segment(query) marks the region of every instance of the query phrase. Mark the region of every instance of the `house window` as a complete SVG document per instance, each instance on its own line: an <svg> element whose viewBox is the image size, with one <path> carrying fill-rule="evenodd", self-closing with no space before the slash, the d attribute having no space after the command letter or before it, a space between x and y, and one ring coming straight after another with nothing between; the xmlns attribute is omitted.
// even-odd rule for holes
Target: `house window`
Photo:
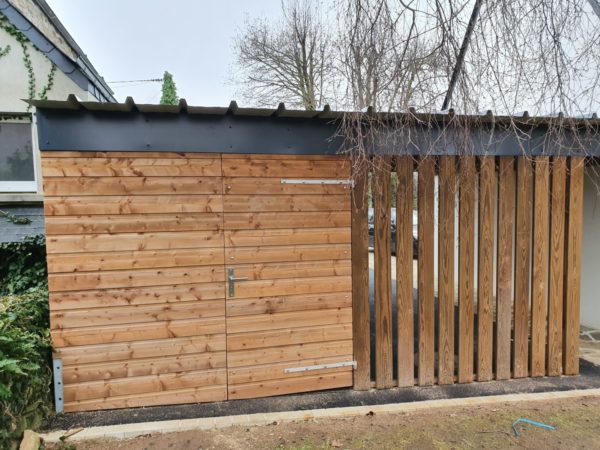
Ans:
<svg viewBox="0 0 600 450"><path fill-rule="evenodd" d="M32 143L32 136L31 123L0 122L0 192L37 192L37 185L35 175L35 164Z"/></svg>

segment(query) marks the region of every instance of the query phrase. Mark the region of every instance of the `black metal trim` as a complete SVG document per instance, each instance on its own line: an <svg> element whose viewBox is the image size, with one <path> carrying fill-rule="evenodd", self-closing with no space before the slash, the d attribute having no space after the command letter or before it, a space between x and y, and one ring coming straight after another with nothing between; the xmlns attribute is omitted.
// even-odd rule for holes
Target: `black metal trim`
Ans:
<svg viewBox="0 0 600 450"><path fill-rule="evenodd" d="M37 109L39 146L42 151L148 151L285 154L337 154L344 143L338 132L339 121L330 119L276 116L261 116L229 114L145 113L136 108L126 111L66 109ZM575 140L563 135L559 145L548 138L548 126L524 126L520 135L496 125L484 124L474 127L465 137L465 128L439 127L414 126L410 133L406 133L405 144L397 136L389 139L382 137L374 152L382 154L408 153L415 155L453 155L462 154L506 156L533 155L574 155L581 151L581 142L586 142L586 155L600 156L600 139L593 134L585 141L586 134L579 135L577 145L568 145Z"/></svg>

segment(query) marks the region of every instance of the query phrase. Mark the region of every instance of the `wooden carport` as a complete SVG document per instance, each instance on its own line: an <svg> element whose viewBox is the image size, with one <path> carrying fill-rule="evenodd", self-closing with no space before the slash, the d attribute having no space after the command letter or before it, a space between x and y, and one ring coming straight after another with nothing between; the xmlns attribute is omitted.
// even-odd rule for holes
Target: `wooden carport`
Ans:
<svg viewBox="0 0 600 450"><path fill-rule="evenodd" d="M358 170L350 157L338 154L344 139L336 135L343 113L238 108L234 102L227 108L146 105L86 103L72 97L67 102L36 101L44 184L52 337L64 390L64 411L73 411L237 399L353 386L362 389L577 373L583 162L581 154L544 146L550 121L522 119L527 143L505 136L465 157L447 142L424 155L417 146L398 152L375 149L369 164ZM367 219L369 182L372 186L375 215L375 299L369 306ZM418 301L413 304L412 213L413 191L418 192ZM397 179L396 274L390 273L390 217L392 172ZM437 136L452 125L452 115L426 116L436 127L417 127L421 134ZM482 135L506 132L498 118L482 122L472 131L479 143ZM375 309L375 341L371 346L370 307ZM438 293L434 293L434 257L438 262ZM459 291L454 290L455 264ZM392 322L392 304L399 310ZM599 149L593 140L589 152ZM375 360L372 382L371 355Z"/></svg>

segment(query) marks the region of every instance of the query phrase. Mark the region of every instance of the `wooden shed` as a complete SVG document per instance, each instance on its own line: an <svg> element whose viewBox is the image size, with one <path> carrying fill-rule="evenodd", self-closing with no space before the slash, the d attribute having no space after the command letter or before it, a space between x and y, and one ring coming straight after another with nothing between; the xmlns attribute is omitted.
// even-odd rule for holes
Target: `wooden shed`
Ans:
<svg viewBox="0 0 600 450"><path fill-rule="evenodd" d="M461 158L447 148L425 157L414 148L402 156L375 155L371 178L375 211L374 304L369 303L367 236L368 169L354 174L351 158L337 154L342 141L335 135L342 113L238 108L233 102L228 108L147 105L82 103L71 97L67 102L36 101L44 187L51 318L58 406L66 412L167 404L222 401L346 387L364 389L577 373L583 158L532 145L543 141L549 125L543 121L525 124L530 130L527 156L508 138L483 153ZM418 250L417 303L413 303L412 209L414 189L418 190ZM390 174L397 179L395 239L397 262L394 275L390 265ZM454 270L458 273L458 291L454 291Z"/></svg>

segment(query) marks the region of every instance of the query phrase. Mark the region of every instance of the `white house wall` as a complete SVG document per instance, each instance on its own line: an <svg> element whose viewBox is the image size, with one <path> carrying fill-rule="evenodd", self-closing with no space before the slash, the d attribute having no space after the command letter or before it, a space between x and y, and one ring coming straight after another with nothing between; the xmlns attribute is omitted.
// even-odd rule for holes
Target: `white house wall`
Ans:
<svg viewBox="0 0 600 450"><path fill-rule="evenodd" d="M600 176L598 172L600 168L597 166L586 170L584 190L583 244L581 286L581 324L600 329L600 194Z"/></svg>

